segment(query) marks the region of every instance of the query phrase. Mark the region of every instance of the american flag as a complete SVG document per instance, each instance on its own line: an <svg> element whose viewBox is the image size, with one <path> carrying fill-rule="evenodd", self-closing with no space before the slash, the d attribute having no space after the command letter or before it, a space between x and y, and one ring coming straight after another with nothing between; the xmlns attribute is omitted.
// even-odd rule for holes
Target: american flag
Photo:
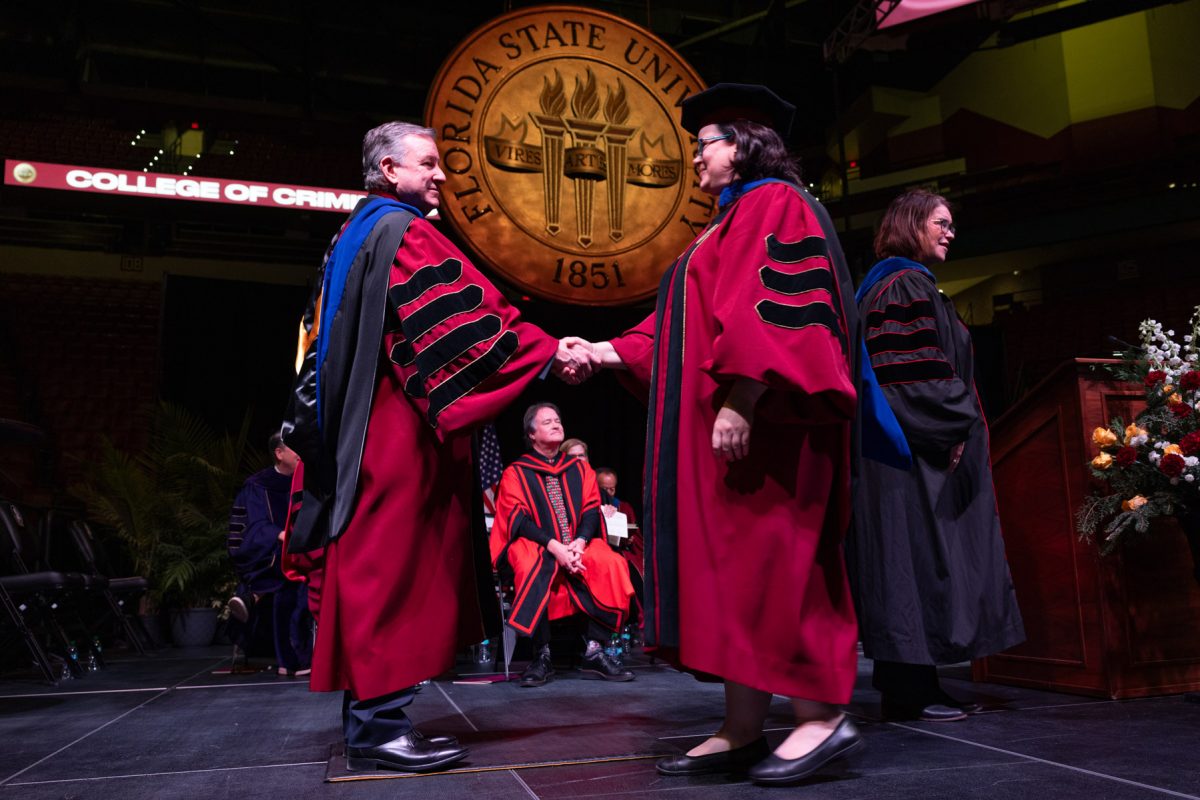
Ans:
<svg viewBox="0 0 1200 800"><path fill-rule="evenodd" d="M495 501L503 470L503 465L497 435L494 425L488 424L481 430L479 445L479 466L480 488L482 492L485 513L492 516L496 514Z"/></svg>

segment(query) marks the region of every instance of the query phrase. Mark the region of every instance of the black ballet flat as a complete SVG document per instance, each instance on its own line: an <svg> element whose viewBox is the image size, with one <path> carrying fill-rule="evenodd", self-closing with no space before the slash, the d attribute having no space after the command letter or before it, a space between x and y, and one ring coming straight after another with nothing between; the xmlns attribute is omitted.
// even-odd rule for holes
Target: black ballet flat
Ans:
<svg viewBox="0 0 1200 800"><path fill-rule="evenodd" d="M656 763L656 769L659 774L666 776L681 776L726 773L744 773L752 766L770 755L770 748L765 738L760 738L747 745L724 752L692 757L685 754L665 757Z"/></svg>
<svg viewBox="0 0 1200 800"><path fill-rule="evenodd" d="M785 759L772 754L749 769L748 776L755 784L770 785L791 785L809 777L830 762L848 755L862 746L862 737L848 717L843 717L842 721L828 737L811 752L797 759Z"/></svg>

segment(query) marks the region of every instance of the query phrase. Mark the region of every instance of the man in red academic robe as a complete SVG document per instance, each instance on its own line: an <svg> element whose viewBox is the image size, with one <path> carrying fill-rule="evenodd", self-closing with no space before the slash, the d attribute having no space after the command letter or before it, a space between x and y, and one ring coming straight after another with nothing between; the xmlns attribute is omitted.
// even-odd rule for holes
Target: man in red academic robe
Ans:
<svg viewBox="0 0 1200 800"><path fill-rule="evenodd" d="M549 621L582 614L587 618L586 646L581 667L584 677L614 681L632 681L633 673L614 662L605 652L602 643L623 625L633 591L623 559L608 547L600 522L600 497L594 472L584 459L559 452L564 432L557 407L546 402L530 406L524 417L524 429L531 449L504 471L497 495L497 512L490 539L493 564L507 563L512 567L516 592L508 624L533 640L534 659L522 675L521 687L542 686L552 675Z"/></svg>
<svg viewBox="0 0 1200 800"><path fill-rule="evenodd" d="M326 546L321 605L311 684L315 691L347 691L343 718L349 768L423 771L443 768L468 754L452 737L426 738L412 726L403 709L413 700L415 685L450 668L459 647L483 639L477 566L491 579L482 543L474 547L469 534L472 505L472 429L495 415L554 364L560 373L571 370L572 358L552 337L526 322L425 216L439 205L439 187L445 180L432 130L394 121L371 130L363 140L364 180L370 196L359 203L330 248L302 327L302 360L285 440L305 461L304 495L289 542L289 552L302 553Z"/></svg>

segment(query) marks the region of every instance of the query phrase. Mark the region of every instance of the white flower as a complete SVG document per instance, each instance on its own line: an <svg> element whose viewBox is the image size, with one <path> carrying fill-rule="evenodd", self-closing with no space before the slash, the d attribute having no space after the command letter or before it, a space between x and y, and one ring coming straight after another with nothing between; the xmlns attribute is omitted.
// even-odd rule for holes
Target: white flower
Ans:
<svg viewBox="0 0 1200 800"><path fill-rule="evenodd" d="M1189 483L1195 482L1195 475L1189 473L1189 474L1184 475L1184 480Z"/></svg>
<svg viewBox="0 0 1200 800"><path fill-rule="evenodd" d="M1147 457L1151 464L1157 464L1161 461L1162 455L1159 453L1153 451L1149 453L1148 452Z"/></svg>
<svg viewBox="0 0 1200 800"><path fill-rule="evenodd" d="M1133 438L1130 443L1132 446L1139 447L1146 445L1148 441L1148 435L1143 434ZM1200 411L1200 403L1197 403L1198 409Z"/></svg>
<svg viewBox="0 0 1200 800"><path fill-rule="evenodd" d="M1191 467L1195 467L1200 465L1200 458L1193 456L1185 456L1185 462L1186 466Z"/></svg>

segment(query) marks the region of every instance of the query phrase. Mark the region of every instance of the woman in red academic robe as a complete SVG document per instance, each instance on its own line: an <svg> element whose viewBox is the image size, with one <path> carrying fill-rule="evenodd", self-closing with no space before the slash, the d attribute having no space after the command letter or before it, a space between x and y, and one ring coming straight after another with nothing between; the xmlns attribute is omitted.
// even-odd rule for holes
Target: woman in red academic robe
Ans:
<svg viewBox="0 0 1200 800"><path fill-rule="evenodd" d="M719 731L686 754L661 760L657 770L668 775L747 771L762 784L794 783L860 745L859 734L835 705L848 702L856 674L856 625L841 548L849 514L851 428L856 404L854 369L859 343L852 285L827 213L804 189L777 130L787 131L794 108L763 87L720 84L684 102L682 124L699 138L694 163L701 190L719 198L719 213L663 277L655 314L621 337L592 345L597 359L650 392L643 524L646 532L646 638L690 670L719 676L725 681L726 717ZM797 726L772 754L761 734L772 693L791 697Z"/></svg>

